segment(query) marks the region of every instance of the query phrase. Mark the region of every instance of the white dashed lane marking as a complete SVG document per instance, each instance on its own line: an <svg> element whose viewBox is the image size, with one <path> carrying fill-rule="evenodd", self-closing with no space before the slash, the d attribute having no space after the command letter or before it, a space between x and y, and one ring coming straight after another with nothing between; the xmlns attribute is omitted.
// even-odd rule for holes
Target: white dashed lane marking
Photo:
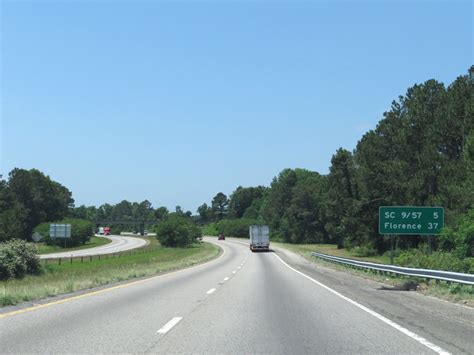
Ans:
<svg viewBox="0 0 474 355"><path fill-rule="evenodd" d="M170 330L178 323L184 318L182 317L175 317L172 319L156 332L160 334L165 334Z"/></svg>

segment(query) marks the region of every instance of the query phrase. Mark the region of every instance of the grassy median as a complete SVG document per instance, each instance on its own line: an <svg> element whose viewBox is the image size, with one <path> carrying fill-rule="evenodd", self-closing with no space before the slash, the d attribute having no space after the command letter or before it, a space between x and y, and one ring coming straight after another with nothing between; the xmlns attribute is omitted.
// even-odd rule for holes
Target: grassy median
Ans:
<svg viewBox="0 0 474 355"><path fill-rule="evenodd" d="M390 259L386 256L360 257L349 251L344 249L337 249L336 245L314 244L292 244L275 242L271 242L271 245L289 250L304 257L311 262L373 280L394 286L399 285L407 281L413 281L419 285L418 292L431 296L450 301L474 307L474 287L472 286L455 283L440 282L438 283L434 280L429 281L422 278L416 278L405 276L381 275L371 271L353 268L340 264L331 262L311 256L311 252L318 252L340 257L355 259L368 262L374 262L384 264L390 264Z"/></svg>
<svg viewBox="0 0 474 355"><path fill-rule="evenodd" d="M153 243L150 247L141 249L133 254L127 254L115 257L103 258L81 263L79 259L74 259L72 263L68 262L43 265L41 274L36 276L27 276L22 279L18 279L0 282L0 306L11 305L27 301L35 300L79 290L87 289L112 283L156 274L187 267L212 259L218 255L220 249L215 245L208 243L196 244L187 248L164 248Z"/></svg>
<svg viewBox="0 0 474 355"><path fill-rule="evenodd" d="M97 247L111 243L112 241L111 239L103 237L91 237L90 241L82 245L74 247L67 247L65 248L61 246L55 245L48 245L44 243L37 243L33 244L38 248L38 254L44 254L64 252L73 251L91 248Z"/></svg>

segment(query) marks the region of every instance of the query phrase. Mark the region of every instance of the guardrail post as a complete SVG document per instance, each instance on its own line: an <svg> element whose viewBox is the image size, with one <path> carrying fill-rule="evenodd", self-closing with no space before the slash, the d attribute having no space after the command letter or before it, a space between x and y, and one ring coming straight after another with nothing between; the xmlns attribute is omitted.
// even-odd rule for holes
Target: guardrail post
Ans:
<svg viewBox="0 0 474 355"><path fill-rule="evenodd" d="M61 258L59 258L58 261L58 265L61 265Z"/></svg>
<svg viewBox="0 0 474 355"><path fill-rule="evenodd" d="M392 233L390 236L390 243L391 247L390 252L390 261L391 265L393 265L394 253L393 247L394 241L394 237Z"/></svg>
<svg viewBox="0 0 474 355"><path fill-rule="evenodd" d="M92 255L90 255L90 262L92 262Z"/></svg>
<svg viewBox="0 0 474 355"><path fill-rule="evenodd" d="M81 256L81 263L83 263L83 256Z"/></svg>

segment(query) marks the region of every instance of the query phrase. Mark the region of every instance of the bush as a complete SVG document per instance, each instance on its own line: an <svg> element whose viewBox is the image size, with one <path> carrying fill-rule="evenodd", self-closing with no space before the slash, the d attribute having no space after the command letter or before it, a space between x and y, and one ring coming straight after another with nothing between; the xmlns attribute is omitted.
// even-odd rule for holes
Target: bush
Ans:
<svg viewBox="0 0 474 355"><path fill-rule="evenodd" d="M200 227L201 229L202 234L206 236L216 236L218 235L218 231L216 225L216 223L211 223L209 224L203 225Z"/></svg>
<svg viewBox="0 0 474 355"><path fill-rule="evenodd" d="M196 225L190 218L174 214L170 214L165 221L158 224L156 228L157 238L162 246L169 247L185 247L190 245L195 242L198 238L202 236L201 230Z"/></svg>
<svg viewBox="0 0 474 355"><path fill-rule="evenodd" d="M22 240L14 239L0 244L0 280L4 280L22 277L27 274L35 274L39 272L40 268L40 261L36 254L36 248L32 245Z"/></svg>
<svg viewBox="0 0 474 355"><path fill-rule="evenodd" d="M438 238L438 244L440 249L444 251L452 251L459 258L474 257L474 207L472 207L458 222L454 228L444 228L441 234Z"/></svg>
<svg viewBox="0 0 474 355"><path fill-rule="evenodd" d="M376 249L371 245L369 244L370 245L357 246L351 249L351 250L355 256L364 257L369 257L378 255L378 253Z"/></svg>
<svg viewBox="0 0 474 355"><path fill-rule="evenodd" d="M394 261L401 266L419 268L432 269L468 273L474 273L474 258L469 258L459 259L455 253L441 252L433 252L430 256L417 249L402 251L399 256Z"/></svg>
<svg viewBox="0 0 474 355"><path fill-rule="evenodd" d="M223 234L228 236L239 237L249 237L249 228L251 225L262 224L258 220L250 219L226 219L219 221L216 225L217 230L219 234Z"/></svg>
<svg viewBox="0 0 474 355"><path fill-rule="evenodd" d="M49 235L49 228L51 223L60 224L71 224L71 238L66 241L68 247L75 246L87 243L93 235L93 224L89 221L81 219L65 219L60 221L43 223L36 227L35 231L41 234L43 238L42 242L43 241L49 245L55 244L60 246L64 246L64 239L57 239L53 240Z"/></svg>

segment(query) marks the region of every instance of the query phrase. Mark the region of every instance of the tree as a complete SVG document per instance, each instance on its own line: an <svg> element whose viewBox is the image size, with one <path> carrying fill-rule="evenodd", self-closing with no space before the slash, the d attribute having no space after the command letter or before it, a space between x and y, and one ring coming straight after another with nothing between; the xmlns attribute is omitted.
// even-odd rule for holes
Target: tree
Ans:
<svg viewBox="0 0 474 355"><path fill-rule="evenodd" d="M228 211L228 216L232 218L242 218L248 208L250 208L255 200L263 198L266 189L262 186L254 187L249 187L245 188L240 185L233 193L230 197Z"/></svg>
<svg viewBox="0 0 474 355"><path fill-rule="evenodd" d="M202 223L207 223L213 220L214 219L214 215L211 207L208 206L207 203L205 203L198 207L197 212L199 215L199 222Z"/></svg>
<svg viewBox="0 0 474 355"><path fill-rule="evenodd" d="M177 213L171 213L167 219L157 225L156 229L157 237L160 242L160 244L166 247L185 247L190 245L196 241L198 237L202 236L200 229L195 224L191 219Z"/></svg>
<svg viewBox="0 0 474 355"><path fill-rule="evenodd" d="M142 202L133 204L133 211L132 215L134 220L138 220L140 221L144 220L149 221L147 220L152 220L155 218L155 214L151 204L152 203L147 200L142 201Z"/></svg>
<svg viewBox="0 0 474 355"><path fill-rule="evenodd" d="M68 215L70 210L73 206L72 194L67 188L52 180L41 172L35 169L28 170L15 168L10 172L8 181L2 181L0 195L0 205L4 205L0 211L0 225L2 229L0 232L4 239L9 239L13 237L24 239L30 239L34 227L43 222L51 221L63 218Z"/></svg>
<svg viewBox="0 0 474 355"><path fill-rule="evenodd" d="M98 208L97 213L97 219L100 220L111 220L113 215L113 206L107 203L105 203Z"/></svg>
<svg viewBox="0 0 474 355"><path fill-rule="evenodd" d="M110 216L112 220L119 221L130 221L135 220L136 210L138 206L137 202L133 204L126 200L122 200L122 201L114 206L111 210Z"/></svg>
<svg viewBox="0 0 474 355"><path fill-rule="evenodd" d="M169 212L169 211L166 207L162 206L158 208L154 211L155 218L159 221L163 220L168 216Z"/></svg>
<svg viewBox="0 0 474 355"><path fill-rule="evenodd" d="M229 203L229 200L225 194L221 192L219 192L219 193L215 195L212 201L212 211L215 216L216 216L217 220L221 220L222 219L226 216L227 212L227 207Z"/></svg>
<svg viewBox="0 0 474 355"><path fill-rule="evenodd" d="M352 154L348 151L341 148L332 156L330 171L328 177L328 191L325 203L326 227L329 237L329 241L338 243L338 247L355 245L365 242L368 233L366 225L363 221L363 216L361 212L363 204L361 200L360 184L357 167Z"/></svg>
<svg viewBox="0 0 474 355"><path fill-rule="evenodd" d="M93 221L97 219L97 208L94 206L90 206L80 205L82 206L72 208L70 212L70 216L73 218L85 219L86 220Z"/></svg>

